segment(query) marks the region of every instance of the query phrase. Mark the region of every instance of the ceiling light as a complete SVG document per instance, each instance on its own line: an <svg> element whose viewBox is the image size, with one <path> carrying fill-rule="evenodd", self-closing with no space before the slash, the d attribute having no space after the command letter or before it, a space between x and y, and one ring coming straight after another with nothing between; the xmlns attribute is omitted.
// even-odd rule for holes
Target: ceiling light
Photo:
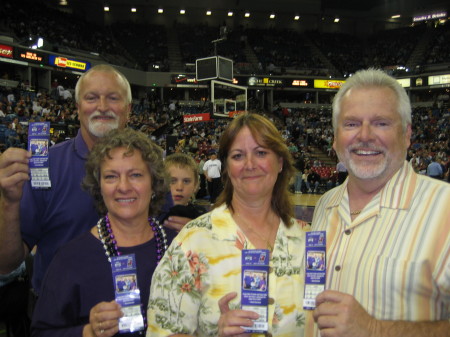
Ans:
<svg viewBox="0 0 450 337"><path fill-rule="evenodd" d="M132 9L131 7L131 12L134 12L132 13L137 12L137 9L133 7Z"/></svg>
<svg viewBox="0 0 450 337"><path fill-rule="evenodd" d="M209 10L207 10L206 13L207 16L209 16L213 13Z"/></svg>
<svg viewBox="0 0 450 337"><path fill-rule="evenodd" d="M181 15L184 15L186 11L183 9L181 9L180 12Z"/></svg>
<svg viewBox="0 0 450 337"><path fill-rule="evenodd" d="M297 14L294 18L294 20L299 20L300 18L299 14L298 16Z"/></svg>
<svg viewBox="0 0 450 337"><path fill-rule="evenodd" d="M110 10L111 9L107 6L104 6L104 10L105 12L109 12Z"/></svg>
<svg viewBox="0 0 450 337"><path fill-rule="evenodd" d="M269 18L272 19L273 19L275 18L275 14L271 13L273 14L270 14Z"/></svg>
<svg viewBox="0 0 450 337"><path fill-rule="evenodd" d="M341 20L339 18L335 18L334 21L336 23L337 23Z"/></svg>
<svg viewBox="0 0 450 337"><path fill-rule="evenodd" d="M247 18L250 17L250 12L246 12L244 16Z"/></svg>
<svg viewBox="0 0 450 337"><path fill-rule="evenodd" d="M163 8L158 8L158 13L161 14L164 12Z"/></svg>
<svg viewBox="0 0 450 337"><path fill-rule="evenodd" d="M393 19L399 18L402 16L400 15L394 15L390 17Z"/></svg>
<svg viewBox="0 0 450 337"><path fill-rule="evenodd" d="M233 16L233 12L231 11L229 11L228 14L229 17Z"/></svg>

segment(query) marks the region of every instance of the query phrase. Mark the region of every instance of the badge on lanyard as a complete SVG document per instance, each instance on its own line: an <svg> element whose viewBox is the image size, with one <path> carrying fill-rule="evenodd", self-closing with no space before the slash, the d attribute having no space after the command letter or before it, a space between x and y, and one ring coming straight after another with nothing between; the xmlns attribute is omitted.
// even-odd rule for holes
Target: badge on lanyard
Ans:
<svg viewBox="0 0 450 337"><path fill-rule="evenodd" d="M50 126L50 122L33 122L29 123L28 142L28 149L31 153L32 156L29 162L31 181L31 187L34 189L47 189L51 188L51 183L49 175L49 146Z"/></svg>
<svg viewBox="0 0 450 337"><path fill-rule="evenodd" d="M243 250L242 252L242 274L241 309L255 312L259 314L259 318L255 320L252 327L243 327L247 332L258 333L268 332L268 301L269 297L268 290L268 281L269 267L270 251L265 249Z"/></svg>
<svg viewBox="0 0 450 337"><path fill-rule="evenodd" d="M311 231L306 233L305 258L306 263L305 270L305 285L303 307L308 310L314 310L316 306L316 296L320 293L325 290L326 274L326 231Z"/></svg>
<svg viewBox="0 0 450 337"><path fill-rule="evenodd" d="M144 329L144 322L141 307L141 301L139 288L137 282L137 277L135 256L133 253L128 255L124 255L111 257L111 264L115 293L115 301L121 305L124 316L119 319L119 333L139 331Z"/></svg>

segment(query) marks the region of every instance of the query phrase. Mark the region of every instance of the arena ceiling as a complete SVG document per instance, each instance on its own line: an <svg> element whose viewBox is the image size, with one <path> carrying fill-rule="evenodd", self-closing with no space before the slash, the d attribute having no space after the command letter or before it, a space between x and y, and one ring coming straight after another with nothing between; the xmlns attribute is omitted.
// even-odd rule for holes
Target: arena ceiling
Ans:
<svg viewBox="0 0 450 337"><path fill-rule="evenodd" d="M428 11L437 10L442 10L449 11L449 6L448 1L438 0L275 0L171 0L95 0L105 5L121 5L150 7L177 8L201 8L213 10L226 10L243 11L287 13L295 11L301 13L313 15L330 14L333 12L340 15L344 13L349 16L358 16L362 15L376 17L380 16L393 15L394 12L404 15L411 16Z"/></svg>

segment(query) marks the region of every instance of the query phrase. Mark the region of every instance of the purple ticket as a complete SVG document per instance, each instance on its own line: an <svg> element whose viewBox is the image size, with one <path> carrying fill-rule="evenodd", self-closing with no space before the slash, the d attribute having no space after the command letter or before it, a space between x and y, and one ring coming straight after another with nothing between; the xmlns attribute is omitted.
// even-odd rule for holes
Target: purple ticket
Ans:
<svg viewBox="0 0 450 337"><path fill-rule="evenodd" d="M242 270L241 307L244 310L254 311L259 314L259 318L255 320L252 327L243 327L247 332L258 333L267 332L268 328L268 303L269 297L268 290L270 250L256 249L254 250L242 250Z"/></svg>
<svg viewBox="0 0 450 337"><path fill-rule="evenodd" d="M305 270L305 281L304 304L304 309L315 310L315 300L317 295L321 292L325 290L326 274L326 231L312 231L306 233L305 258L306 263Z"/></svg>
<svg viewBox="0 0 450 337"><path fill-rule="evenodd" d="M140 293L137 281L135 254L130 254L128 255L124 255L111 257L111 264L115 293L115 301L121 305L124 316L119 319L119 333L139 331L144 329L144 322L141 307L141 302Z"/></svg>
<svg viewBox="0 0 450 337"><path fill-rule="evenodd" d="M32 157L30 159L29 163L31 179L31 186L35 189L46 189L51 188L51 183L49 175L49 146L50 126L50 122L33 122L29 123L28 144L28 149L31 153Z"/></svg>

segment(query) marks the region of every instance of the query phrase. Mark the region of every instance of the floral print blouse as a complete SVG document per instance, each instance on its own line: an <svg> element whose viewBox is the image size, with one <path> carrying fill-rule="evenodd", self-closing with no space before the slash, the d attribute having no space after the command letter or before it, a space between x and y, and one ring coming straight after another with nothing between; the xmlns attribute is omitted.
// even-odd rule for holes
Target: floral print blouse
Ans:
<svg viewBox="0 0 450 337"><path fill-rule="evenodd" d="M173 241L154 273L151 286L148 310L148 323L147 336L167 336L177 333L183 333L198 336L217 336L220 314L218 300L229 292L237 292L238 296L230 302L230 309L240 309L241 277L241 249L255 249L242 232L234 221L228 208L223 205L187 224ZM275 336L303 336L305 313L303 308L305 232L308 228L291 218L292 225L289 229L281 221L270 261L269 284L269 333Z"/></svg>

